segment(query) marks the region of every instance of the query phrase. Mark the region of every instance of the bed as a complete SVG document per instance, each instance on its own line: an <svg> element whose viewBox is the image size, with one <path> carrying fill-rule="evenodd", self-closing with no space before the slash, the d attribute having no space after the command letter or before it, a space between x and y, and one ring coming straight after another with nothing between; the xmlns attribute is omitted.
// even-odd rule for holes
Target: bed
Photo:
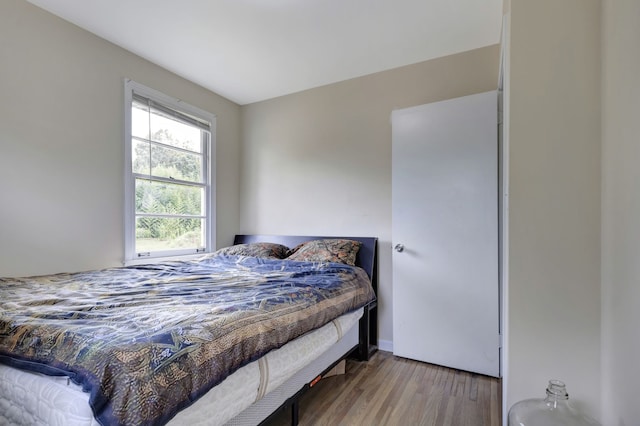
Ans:
<svg viewBox="0 0 640 426"><path fill-rule="evenodd" d="M260 423L281 406L292 406L292 423L297 423L297 397L320 375L351 353L366 361L375 347L375 260L376 238L309 237L238 235L233 246L195 261L183 261L79 273L0 280L0 424L87 425L143 424L154 425L210 424L251 425ZM328 259L322 257L330 243L359 245L359 250L335 250ZM277 246L297 247L292 253Z"/></svg>

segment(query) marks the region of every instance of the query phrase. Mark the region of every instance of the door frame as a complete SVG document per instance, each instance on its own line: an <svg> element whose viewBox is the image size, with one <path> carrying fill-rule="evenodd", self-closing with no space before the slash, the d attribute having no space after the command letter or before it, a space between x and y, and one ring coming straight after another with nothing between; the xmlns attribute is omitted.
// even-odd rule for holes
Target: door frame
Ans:
<svg viewBox="0 0 640 426"><path fill-rule="evenodd" d="M503 15L502 27L500 61L498 85L498 103L499 107L498 114L499 190L499 237L498 241L499 247L499 280L500 334L501 338L500 347L500 361L502 424L507 425L508 421L507 388L509 347L508 343L509 329L508 319L509 311L508 307L509 255L509 155L510 89L510 12L508 11Z"/></svg>

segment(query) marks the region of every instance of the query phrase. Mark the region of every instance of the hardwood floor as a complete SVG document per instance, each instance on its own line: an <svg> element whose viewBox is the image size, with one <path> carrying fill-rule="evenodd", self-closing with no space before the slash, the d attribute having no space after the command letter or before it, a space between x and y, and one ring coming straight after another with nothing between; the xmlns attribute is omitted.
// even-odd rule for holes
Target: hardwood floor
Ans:
<svg viewBox="0 0 640 426"><path fill-rule="evenodd" d="M474 426L501 426L501 387L499 379L395 357L391 353L378 351L368 363L348 360L346 367L346 374L323 379L305 393L300 402L300 426L320 425L334 426L385 425ZM267 426L284 426L290 424L290 410L285 410L270 422Z"/></svg>

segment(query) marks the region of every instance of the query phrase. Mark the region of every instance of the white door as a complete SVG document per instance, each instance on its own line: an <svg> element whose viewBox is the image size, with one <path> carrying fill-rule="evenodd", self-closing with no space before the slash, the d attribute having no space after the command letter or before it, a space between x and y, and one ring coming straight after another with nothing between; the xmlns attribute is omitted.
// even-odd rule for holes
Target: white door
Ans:
<svg viewBox="0 0 640 426"><path fill-rule="evenodd" d="M395 111L392 115L392 207L393 261L393 350L395 355L495 377L499 377L498 186L497 92L494 91Z"/></svg>

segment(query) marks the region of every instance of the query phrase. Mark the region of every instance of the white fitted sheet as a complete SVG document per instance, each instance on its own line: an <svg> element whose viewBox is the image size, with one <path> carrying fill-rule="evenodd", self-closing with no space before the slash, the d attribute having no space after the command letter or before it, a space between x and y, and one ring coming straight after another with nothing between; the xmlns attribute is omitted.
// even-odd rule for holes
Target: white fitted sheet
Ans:
<svg viewBox="0 0 640 426"><path fill-rule="evenodd" d="M362 309L355 312L344 315L322 327L306 334L269 353L263 357L241 368L208 392L191 406L177 414L167 425L173 426L194 425L257 424L299 389L341 356L358 342L358 327L354 327L362 315ZM65 377L54 377L13 368L0 364L0 426L98 426L88 402L89 395Z"/></svg>

